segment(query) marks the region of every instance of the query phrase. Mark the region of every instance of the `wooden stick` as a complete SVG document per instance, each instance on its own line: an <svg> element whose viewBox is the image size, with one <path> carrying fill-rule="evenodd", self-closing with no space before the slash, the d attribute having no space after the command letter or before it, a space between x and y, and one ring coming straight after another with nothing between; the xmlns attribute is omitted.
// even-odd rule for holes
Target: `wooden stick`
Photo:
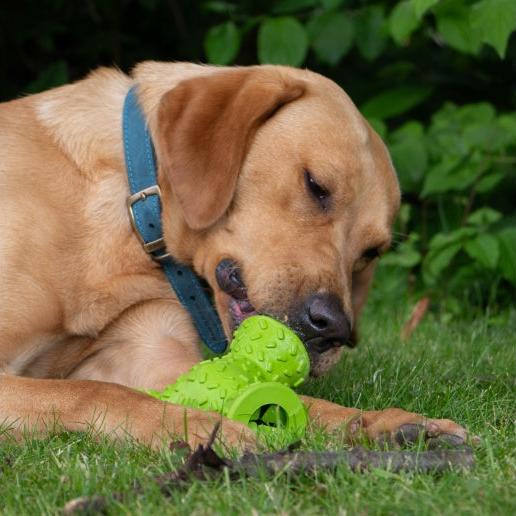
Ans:
<svg viewBox="0 0 516 516"><path fill-rule="evenodd" d="M267 454L263 455L247 454L230 466L230 471L241 471L250 476L255 476L261 473L275 474L281 471L288 471L296 474L305 473L314 473L318 471L334 471L338 466L347 465L353 472L364 472L375 468L384 469L394 472L409 471L421 473L434 472L438 473L455 468L470 469L474 464L474 459L472 451L469 447L457 450L435 450L418 452L404 451L371 451L359 447L347 451L325 452L302 452Z"/></svg>
<svg viewBox="0 0 516 516"><path fill-rule="evenodd" d="M290 451L265 454L246 454L240 459L233 461L220 457L213 449L212 445L216 432L214 431L209 443L204 446L200 445L187 459L184 466L175 471L160 475L153 478L165 496L190 484L194 479L201 480L213 479L227 469L231 478L237 478L243 476L262 478L264 474L270 476L282 472L297 474L314 474L321 471L332 472L339 466L346 465L354 472L364 472L375 468L384 469L392 472L409 471L421 473L438 473L454 469L471 469L474 465L474 456L471 448L467 446L456 449L441 449L418 452L404 451L371 451L359 447L346 451L322 452L296 452ZM108 504L108 497L96 496L76 498L68 502L62 512L67 516L78 514L104 511ZM110 498L119 501L123 501L124 493L113 493ZM141 487L136 486L132 494L142 493Z"/></svg>

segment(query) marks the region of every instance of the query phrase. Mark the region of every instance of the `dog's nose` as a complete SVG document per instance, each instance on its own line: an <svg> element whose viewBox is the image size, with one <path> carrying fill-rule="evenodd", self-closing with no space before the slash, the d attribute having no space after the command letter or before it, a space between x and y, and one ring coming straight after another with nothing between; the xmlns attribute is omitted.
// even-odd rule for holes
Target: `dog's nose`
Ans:
<svg viewBox="0 0 516 516"><path fill-rule="evenodd" d="M335 294L316 294L308 297L305 301L298 315L296 324L303 339L309 348L321 353L331 348L348 344L351 333L351 326L350 321L343 309L340 299Z"/></svg>

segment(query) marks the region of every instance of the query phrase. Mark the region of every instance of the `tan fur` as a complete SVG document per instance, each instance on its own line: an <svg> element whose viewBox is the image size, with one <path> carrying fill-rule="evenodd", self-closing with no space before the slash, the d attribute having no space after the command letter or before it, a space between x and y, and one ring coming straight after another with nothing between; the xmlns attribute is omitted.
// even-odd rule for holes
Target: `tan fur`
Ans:
<svg viewBox="0 0 516 516"><path fill-rule="evenodd" d="M127 434L157 446L171 432L186 436L192 444L204 440L218 416L161 403L129 388L162 388L199 361L201 355L192 321L176 299L157 264L146 255L131 228L125 202L128 192L121 135L121 114L124 98L131 84L138 84L139 98L156 146L162 195L164 231L168 249L177 258L193 267L213 288L220 317L229 334L228 297L217 287L214 271L221 258L230 257L242 263L251 302L259 310L284 319L297 299L315 292L336 292L351 319L361 311L375 266L359 258L370 246L389 247L391 225L399 206L399 189L386 148L338 85L315 73L283 67L219 68L189 64L144 62L128 77L115 70L99 69L80 82L0 105L0 192L0 421L12 427L17 436L25 426L48 432L55 418L69 430L92 428L118 436ZM420 416L400 411L363 414L363 425L370 438L408 422L425 422ZM330 429L356 416L356 411L319 400L309 400L311 415ZM332 194L332 209L323 214L308 196L303 181L303 169L310 169ZM253 443L253 434L235 422L224 421L223 435L230 442ZM312 372L320 375L339 359L341 350L331 350L313 358ZM458 425L434 420L437 431L465 434Z"/></svg>

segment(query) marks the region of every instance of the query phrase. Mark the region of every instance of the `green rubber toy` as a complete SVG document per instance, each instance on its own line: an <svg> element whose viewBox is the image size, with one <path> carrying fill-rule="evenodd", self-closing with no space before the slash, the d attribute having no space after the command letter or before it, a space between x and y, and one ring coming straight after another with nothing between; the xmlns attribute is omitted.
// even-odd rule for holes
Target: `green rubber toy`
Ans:
<svg viewBox="0 0 516 516"><path fill-rule="evenodd" d="M179 378L175 383L168 386L161 392L153 391L148 392L158 399L190 407L216 411L231 419L245 423L254 430L270 432L280 429L302 437L307 424L307 416L305 407L299 398L290 387L297 387L305 380L309 371L309 357L302 342L294 332L281 323L269 317L258 315L247 318L235 332L229 351L226 355L201 362Z"/></svg>

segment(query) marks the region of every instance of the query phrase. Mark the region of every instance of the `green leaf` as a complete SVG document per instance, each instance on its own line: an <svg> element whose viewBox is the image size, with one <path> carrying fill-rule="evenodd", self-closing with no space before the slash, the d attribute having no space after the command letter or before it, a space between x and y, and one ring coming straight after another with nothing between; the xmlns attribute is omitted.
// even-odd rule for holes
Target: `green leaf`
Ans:
<svg viewBox="0 0 516 516"><path fill-rule="evenodd" d="M500 254L499 265L503 275L507 280L516 285L516 228L506 228L498 233L497 237L500 245Z"/></svg>
<svg viewBox="0 0 516 516"><path fill-rule="evenodd" d="M454 257L462 248L465 241L478 234L477 229L469 227L463 227L448 233L437 233L430 242L429 246L429 250L424 260L422 269L424 282L428 285L434 285L440 274L451 264Z"/></svg>
<svg viewBox="0 0 516 516"><path fill-rule="evenodd" d="M214 64L225 65L233 62L237 55L240 47L240 34L238 28L231 20L220 25L212 27L207 33L204 40L204 44L205 52L209 62Z"/></svg>
<svg viewBox="0 0 516 516"><path fill-rule="evenodd" d="M470 7L463 7L463 8L450 12L445 15L437 17L437 29L447 44L458 51L471 54L477 54L481 48L482 42L478 31L472 29L470 18Z"/></svg>
<svg viewBox="0 0 516 516"><path fill-rule="evenodd" d="M484 176L478 181L475 188L478 193L485 193L490 191L494 188L505 178L505 174L499 171L497 172L495 171Z"/></svg>
<svg viewBox="0 0 516 516"><path fill-rule="evenodd" d="M389 19L389 28L392 38L400 45L405 44L412 33L419 25L420 21L416 15L413 5L409 0L405 0L397 4L391 12Z"/></svg>
<svg viewBox="0 0 516 516"><path fill-rule="evenodd" d="M436 165L430 168L426 174L421 194L422 198L433 194L437 194L452 191L463 191L468 189L474 182L478 175L478 168L468 163L464 163L459 157L448 157Z"/></svg>
<svg viewBox="0 0 516 516"><path fill-rule="evenodd" d="M426 255L423 265L423 277L426 284L434 284L438 277L451 263L455 255L462 249L462 243L455 243L430 252Z"/></svg>
<svg viewBox="0 0 516 516"><path fill-rule="evenodd" d="M513 0L482 0L472 6L471 17L471 22L473 29L478 31L482 39L482 41L494 47L501 59L505 56L507 44L510 35L516 28L516 2Z"/></svg>
<svg viewBox="0 0 516 516"><path fill-rule="evenodd" d="M432 285L436 283L440 275L451 263L456 254L462 249L464 242L478 234L477 229L469 227L460 228L448 233L437 233L430 242L429 247L429 251L424 259L422 269L424 282L428 285Z"/></svg>
<svg viewBox="0 0 516 516"><path fill-rule="evenodd" d="M414 107L422 103L431 93L431 88L424 86L407 85L394 88L383 92L366 102L361 109L363 115L367 118L374 118L385 119L405 113Z"/></svg>
<svg viewBox="0 0 516 516"><path fill-rule="evenodd" d="M482 123L485 124L495 120L496 112L493 106L487 102L477 102L479 103L468 104L461 107L457 110L457 115L462 124Z"/></svg>
<svg viewBox="0 0 516 516"><path fill-rule="evenodd" d="M411 234L408 239L400 244L395 251L392 251L386 254L382 259L382 264L406 268L413 268L421 262L421 253L416 249L416 245L419 238L417 234Z"/></svg>
<svg viewBox="0 0 516 516"><path fill-rule="evenodd" d="M320 0L321 5L327 10L335 9L341 6L344 2L344 0Z"/></svg>
<svg viewBox="0 0 516 516"><path fill-rule="evenodd" d="M267 63L299 66L304 62L308 47L308 39L304 28L295 18L289 17L282 17L278 18L268 18L261 24L258 33L258 56L260 63Z"/></svg>
<svg viewBox="0 0 516 516"><path fill-rule="evenodd" d="M480 234L475 238L466 242L464 248L468 255L479 263L484 267L490 269L494 269L498 263L500 251L499 246L499 242L495 236L485 233L487 234Z"/></svg>
<svg viewBox="0 0 516 516"><path fill-rule="evenodd" d="M319 59L323 62L333 66L337 64L340 60L350 49L353 43L354 31L354 26L349 16L343 12L336 13L328 12L313 18L308 24L307 29L311 41L311 45Z"/></svg>
<svg viewBox="0 0 516 516"><path fill-rule="evenodd" d="M504 130L495 123L487 123L485 124L474 124L464 127L463 137L469 147L474 148L481 149L489 152L499 148L503 148L504 144L500 147L499 142L504 143Z"/></svg>
<svg viewBox="0 0 516 516"><path fill-rule="evenodd" d="M274 14L288 14L297 13L306 9L313 8L319 4L319 0L279 0L273 5L271 12Z"/></svg>
<svg viewBox="0 0 516 516"><path fill-rule="evenodd" d="M428 131L429 147L433 158L444 161L455 160L462 160L472 166L476 163L479 171L485 170L487 164L478 151L482 147L487 147L490 152L498 141L503 141L504 131L496 121L496 113L491 104L485 102L467 105L460 108L452 104L448 103L432 116L432 123Z"/></svg>
<svg viewBox="0 0 516 516"><path fill-rule="evenodd" d="M382 5L372 5L357 12L355 25L356 27L356 38L355 36L356 45L362 57L370 61L376 59L384 50L387 43L387 24L384 13L384 9Z"/></svg>
<svg viewBox="0 0 516 516"><path fill-rule="evenodd" d="M484 207L477 210L470 214L467 220L468 224L479 226L488 225L492 224L500 220L503 215L498 211L488 207Z"/></svg>
<svg viewBox="0 0 516 516"><path fill-rule="evenodd" d="M498 126L502 129L505 136L504 140L504 144L514 146L516 143L516 113L512 113L509 115L502 115L498 117L497 122Z"/></svg>
<svg viewBox="0 0 516 516"><path fill-rule="evenodd" d="M414 12L418 19L421 19L426 12L432 7L440 1L438 0L410 0L413 7Z"/></svg>
<svg viewBox="0 0 516 516"><path fill-rule="evenodd" d="M430 253L441 250L443 248L455 243L462 242L479 233L475 228L466 227L462 227L447 233L437 233L431 240L429 245L429 249Z"/></svg>
<svg viewBox="0 0 516 516"><path fill-rule="evenodd" d="M407 192L419 192L421 181L427 168L428 162L428 155L425 143L425 138L423 126L417 122L408 122L390 135L389 149L401 184L402 191Z"/></svg>

